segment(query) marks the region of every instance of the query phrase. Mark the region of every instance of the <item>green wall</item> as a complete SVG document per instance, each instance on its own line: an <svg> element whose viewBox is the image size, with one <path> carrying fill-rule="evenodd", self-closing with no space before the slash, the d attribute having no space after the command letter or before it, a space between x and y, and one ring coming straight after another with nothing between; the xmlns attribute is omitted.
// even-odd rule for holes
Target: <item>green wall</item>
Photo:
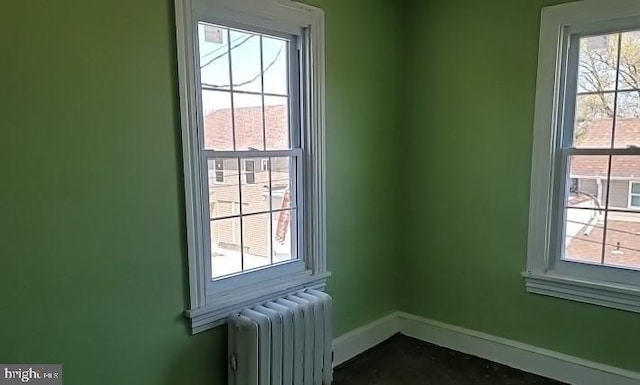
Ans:
<svg viewBox="0 0 640 385"><path fill-rule="evenodd" d="M636 371L640 370L637 342L640 338L640 315L526 293L520 273L525 269L534 100L540 9L553 1L532 0L522 1L430 0L416 3L404 16L414 22L406 32L405 47L412 59L406 72L408 145L407 172L410 217L406 218L403 242L409 246L402 270L400 309L429 318Z"/></svg>
<svg viewBox="0 0 640 385"><path fill-rule="evenodd" d="M188 305L184 216L179 131L173 7L171 0L3 1L0 7L0 176L0 363L63 363L66 384L225 384L226 333L223 327L191 336L182 312ZM401 162L397 118L398 87L393 3L382 0L316 0L327 12L328 262L333 274L329 288L335 299L335 331L337 335L394 311L393 274L398 225L394 222L398 190L393 174Z"/></svg>

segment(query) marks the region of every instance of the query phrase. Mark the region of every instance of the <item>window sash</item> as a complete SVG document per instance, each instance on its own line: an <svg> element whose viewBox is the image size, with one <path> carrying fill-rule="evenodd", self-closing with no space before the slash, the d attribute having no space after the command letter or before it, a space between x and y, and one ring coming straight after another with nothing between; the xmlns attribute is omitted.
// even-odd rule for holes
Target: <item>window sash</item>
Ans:
<svg viewBox="0 0 640 385"><path fill-rule="evenodd" d="M205 261L205 272L210 282L207 285L207 293L212 294L232 287L238 283L231 282L223 284L219 281L241 281L254 282L256 280L277 278L278 274L288 274L303 271L306 265L306 242L304 236L304 217L305 213L304 202L304 197L303 153L301 149L294 150L241 152L226 152L222 158L241 160L248 157L258 159L268 156L275 157L288 157L292 160L289 167L291 180L289 186L291 197L295 197L291 209L296 211L296 237L291 238L292 257L296 258L289 261L272 264L256 269L242 271L235 274L212 278L212 265L210 260L211 252L211 223L209 203L203 205L202 214L207 217L203 221L203 231L208 242L204 244L203 254L209 258ZM209 202L209 185L202 182L202 194L207 198L202 202ZM260 271L278 267L278 273L257 273ZM228 218L233 218L259 214L263 212L253 212L249 214L232 215ZM282 211L272 208L270 198L270 209L263 213L272 213ZM242 185L241 172L238 172L238 183ZM215 153L217 158L221 158L219 152L206 151L209 153ZM242 194L239 193L239 205L242 206ZM205 166L210 158L204 157ZM273 229L271 229L270 239L273 239ZM242 220L240 220L240 230L242 233ZM248 278L240 279L245 274ZM217 218L214 220L227 219L225 218ZM241 251L243 242L241 236ZM296 266L283 267L292 264ZM270 177L271 181L271 170L269 170ZM251 152L253 156L246 154Z"/></svg>
<svg viewBox="0 0 640 385"><path fill-rule="evenodd" d="M288 74L288 95L265 93L262 86L261 92L236 90L231 83L230 88L222 88L210 87L202 83L200 69L199 45L198 38L194 39L194 71L196 86L199 90L209 90L227 93L232 96L236 94L262 96L263 132L263 139L266 143L266 128L264 119L265 107L265 97L288 97L289 149L302 148L303 136L302 117L299 111L302 109L301 94L305 91L301 89L301 76L303 76L303 69L307 64L304 57L301 53L305 36L304 31L299 29L297 34L290 34L248 26L242 24L230 22L212 21L217 19L203 16L195 19L192 26L194 36L198 36L198 24L202 22L215 24L227 28L235 28L258 34L263 34L281 38L287 40L289 49L287 66ZM208 150L204 144L205 136L203 131L204 125L204 118L202 109L203 103L201 91L196 94L196 100L198 120L198 136L200 152L205 155L213 152L222 156L228 153L241 152L250 154L255 151L234 150L230 151ZM232 131L234 148L236 147L235 138L235 119L233 115L235 98L231 97L232 121ZM230 82L233 83L233 72L231 59L229 62ZM261 56L261 72L264 70Z"/></svg>

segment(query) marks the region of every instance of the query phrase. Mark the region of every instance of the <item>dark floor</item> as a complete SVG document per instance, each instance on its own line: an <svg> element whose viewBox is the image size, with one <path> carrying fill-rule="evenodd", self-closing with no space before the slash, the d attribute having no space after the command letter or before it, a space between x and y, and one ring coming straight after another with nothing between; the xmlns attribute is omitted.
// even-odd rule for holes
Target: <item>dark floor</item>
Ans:
<svg viewBox="0 0 640 385"><path fill-rule="evenodd" d="M334 385L391 385L395 384L410 385L561 385L562 383L517 370L506 366L427 343L399 334L357 357L337 367L334 373Z"/></svg>

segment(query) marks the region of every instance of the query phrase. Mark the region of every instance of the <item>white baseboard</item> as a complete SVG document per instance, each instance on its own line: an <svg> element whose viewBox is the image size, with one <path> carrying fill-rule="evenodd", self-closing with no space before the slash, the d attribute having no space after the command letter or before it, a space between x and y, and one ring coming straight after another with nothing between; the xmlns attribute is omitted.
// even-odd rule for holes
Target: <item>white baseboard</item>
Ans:
<svg viewBox="0 0 640 385"><path fill-rule="evenodd" d="M395 334L399 332L398 318L396 312L386 316L345 334L333 340L333 350L334 354L333 363L334 367L360 354L386 340Z"/></svg>
<svg viewBox="0 0 640 385"><path fill-rule="evenodd" d="M417 339L496 362L518 369L571 384L580 385L640 385L640 373L630 371L594 362L511 340L451 325L401 312L396 312L346 334L334 340L334 366L344 362L376 345L398 332Z"/></svg>

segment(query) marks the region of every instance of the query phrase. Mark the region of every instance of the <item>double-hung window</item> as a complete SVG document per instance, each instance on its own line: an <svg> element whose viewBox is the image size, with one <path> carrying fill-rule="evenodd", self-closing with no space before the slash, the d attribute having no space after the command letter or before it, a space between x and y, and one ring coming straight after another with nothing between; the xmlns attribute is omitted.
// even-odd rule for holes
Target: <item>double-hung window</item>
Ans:
<svg viewBox="0 0 640 385"><path fill-rule="evenodd" d="M324 125L323 89L324 73L323 13L319 9L286 0L176 0L176 10L179 72L191 306L186 314L191 318L193 333L219 325L233 311L303 288L323 289L326 281L324 205ZM270 167L257 166L266 162Z"/></svg>
<svg viewBox="0 0 640 385"><path fill-rule="evenodd" d="M640 179L640 2L627 0L584 1L548 7L542 12L538 69L530 210L527 269L524 273L527 290L531 292L632 311L640 312L640 184L633 181Z"/></svg>

